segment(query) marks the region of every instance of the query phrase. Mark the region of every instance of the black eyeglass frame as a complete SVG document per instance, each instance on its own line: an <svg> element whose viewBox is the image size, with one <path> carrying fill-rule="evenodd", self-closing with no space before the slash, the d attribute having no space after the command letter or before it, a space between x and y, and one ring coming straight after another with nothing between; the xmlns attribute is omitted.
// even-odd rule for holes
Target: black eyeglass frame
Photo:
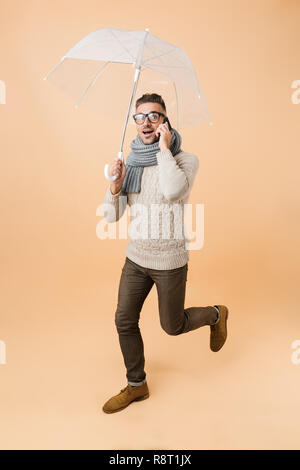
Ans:
<svg viewBox="0 0 300 470"><path fill-rule="evenodd" d="M165 116L163 117L167 116L163 113L156 111L151 111L151 112L146 114L144 113L138 113L133 115L133 118L136 124L139 125L144 124L144 123L146 119L150 114L154 114L154 113L159 115L160 116ZM135 117L139 115L143 115L144 116L144 120L139 124L135 121ZM152 121L148 118L151 123Z"/></svg>

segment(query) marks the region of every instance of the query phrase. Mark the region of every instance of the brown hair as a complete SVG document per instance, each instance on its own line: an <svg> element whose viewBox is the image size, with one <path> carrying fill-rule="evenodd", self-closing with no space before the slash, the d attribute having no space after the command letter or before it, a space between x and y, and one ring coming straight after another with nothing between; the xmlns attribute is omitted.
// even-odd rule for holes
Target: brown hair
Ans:
<svg viewBox="0 0 300 470"><path fill-rule="evenodd" d="M151 102L154 103L159 103L162 107L165 113L166 113L166 108L165 103L162 97L159 95L155 93L146 93L136 101L136 110L140 104L145 103Z"/></svg>

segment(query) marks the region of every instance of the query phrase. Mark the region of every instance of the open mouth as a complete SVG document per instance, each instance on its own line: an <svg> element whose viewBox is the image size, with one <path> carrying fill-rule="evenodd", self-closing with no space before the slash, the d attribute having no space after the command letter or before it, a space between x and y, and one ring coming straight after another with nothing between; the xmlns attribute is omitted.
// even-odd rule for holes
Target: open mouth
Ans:
<svg viewBox="0 0 300 470"><path fill-rule="evenodd" d="M149 130L147 131L143 131L143 134L147 137L151 136L152 135L154 131L153 130Z"/></svg>

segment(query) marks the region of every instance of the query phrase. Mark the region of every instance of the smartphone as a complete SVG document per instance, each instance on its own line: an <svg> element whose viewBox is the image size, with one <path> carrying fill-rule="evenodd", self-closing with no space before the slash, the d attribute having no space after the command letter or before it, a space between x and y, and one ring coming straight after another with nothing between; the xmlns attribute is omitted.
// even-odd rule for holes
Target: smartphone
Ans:
<svg viewBox="0 0 300 470"><path fill-rule="evenodd" d="M169 120L166 116L163 121L163 123L168 122L168 126L170 131L172 130L172 128Z"/></svg>

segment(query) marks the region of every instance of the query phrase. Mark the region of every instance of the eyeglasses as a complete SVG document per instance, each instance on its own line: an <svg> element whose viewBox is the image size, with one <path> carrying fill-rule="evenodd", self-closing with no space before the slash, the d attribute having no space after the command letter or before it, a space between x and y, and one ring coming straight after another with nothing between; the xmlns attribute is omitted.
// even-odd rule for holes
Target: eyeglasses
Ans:
<svg viewBox="0 0 300 470"><path fill-rule="evenodd" d="M161 116L165 116L165 114L158 112L154 111L146 114L142 113L135 114L134 113L133 118L138 125L142 124L144 123L147 116L150 121L150 122L155 123L159 121L160 117Z"/></svg>

